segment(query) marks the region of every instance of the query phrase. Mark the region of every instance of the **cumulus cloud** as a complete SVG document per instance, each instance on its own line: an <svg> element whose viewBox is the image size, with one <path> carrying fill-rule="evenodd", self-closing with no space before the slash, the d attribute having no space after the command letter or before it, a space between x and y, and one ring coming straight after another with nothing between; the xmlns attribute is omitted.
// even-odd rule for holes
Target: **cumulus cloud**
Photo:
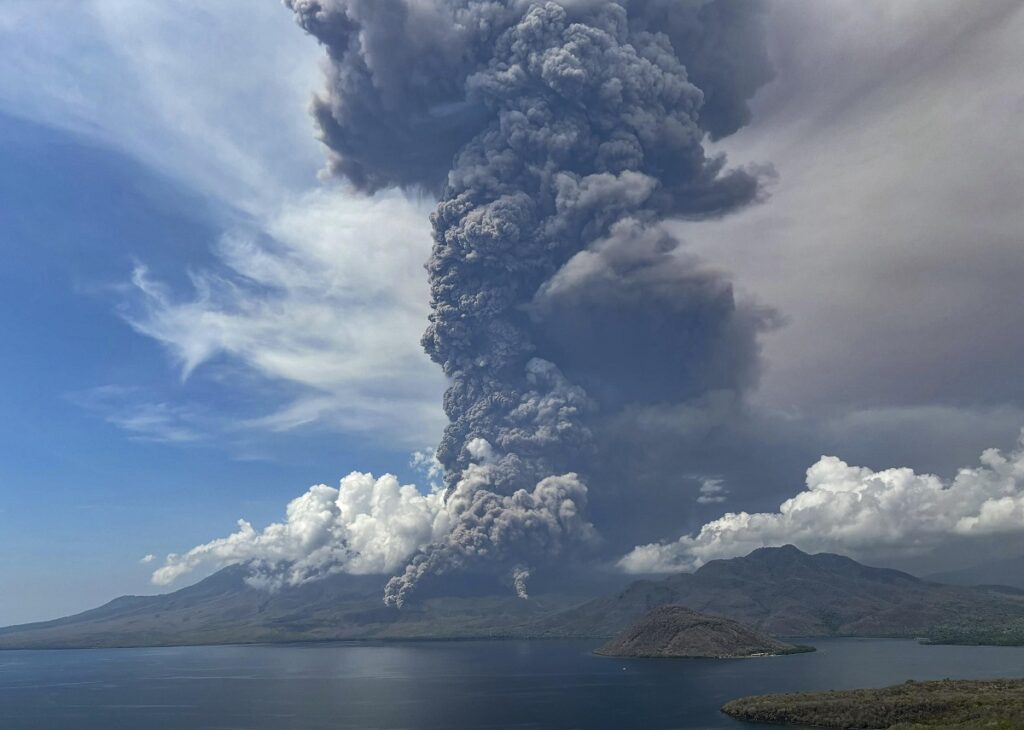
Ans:
<svg viewBox="0 0 1024 730"><path fill-rule="evenodd" d="M274 590L335 574L389 574L406 567L387 584L386 601L403 606L422 574L478 566L486 562L490 568L506 569L517 594L526 599L530 569L522 560L546 560L566 552L574 545L592 545L597 537L593 527L583 516L586 505L586 488L574 473L546 477L529 489L520 489L508 495L496 495L491 489L518 469L509 456L499 456L487 442L480 438L469 444L473 459L448 499L440 483L425 495L412 485L401 485L395 476L353 472L341 480L339 489L317 484L287 505L285 520L258 530L246 520L239 520L237 532L195 547L183 554L171 553L153 574L153 583L165 586L198 569L242 563L249 564L248 582L255 587ZM430 471L436 467L422 451L412 459Z"/></svg>
<svg viewBox="0 0 1024 730"><path fill-rule="evenodd" d="M410 466L422 475L431 489L437 489L443 487L443 467L437 459L434 449L422 449L412 453L410 460Z"/></svg>
<svg viewBox="0 0 1024 730"><path fill-rule="evenodd" d="M694 535L685 535L674 542L640 545L620 560L619 567L630 573L676 572L695 569L710 560L740 556L758 547L794 544L807 551L831 551L862 556L926 553L950 540L1024 531L1024 432L1016 448L1007 453L991 448L981 454L979 466L962 468L950 482L932 474L918 474L910 468L894 468L878 471L848 464L833 456L824 456L807 470L806 489L783 503L775 513L728 513L704 526Z"/></svg>
<svg viewBox="0 0 1024 730"><path fill-rule="evenodd" d="M439 490L424 494L412 485L401 485L395 476L387 474L375 479L370 473L353 472L342 479L338 489L323 484L314 486L288 504L285 520L258 530L245 520L239 520L236 533L195 547L183 554L170 554L152 576L153 584L166 585L197 569L249 562L254 563L249 584L270 589L286 584L295 585L336 573L365 574L386 574L402 566L415 551L447 534L450 522Z"/></svg>

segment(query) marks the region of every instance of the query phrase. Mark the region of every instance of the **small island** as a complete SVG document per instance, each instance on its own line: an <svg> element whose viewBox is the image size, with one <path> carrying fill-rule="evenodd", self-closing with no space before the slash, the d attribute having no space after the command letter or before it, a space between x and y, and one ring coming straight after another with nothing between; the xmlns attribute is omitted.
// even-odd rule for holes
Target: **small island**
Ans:
<svg viewBox="0 0 1024 730"><path fill-rule="evenodd" d="M978 681L950 680L919 682L911 681L887 688L755 696L735 700L723 706L722 711L733 718L753 722L826 728L870 728L894 730L981 730L1011 730L1024 727L1024 679Z"/></svg>
<svg viewBox="0 0 1024 730"><path fill-rule="evenodd" d="M639 621L623 631L595 651L598 655L620 657L638 657L740 658L788 654L813 651L812 647L796 646L782 642L728 619L702 614L680 605L666 605L654 609Z"/></svg>

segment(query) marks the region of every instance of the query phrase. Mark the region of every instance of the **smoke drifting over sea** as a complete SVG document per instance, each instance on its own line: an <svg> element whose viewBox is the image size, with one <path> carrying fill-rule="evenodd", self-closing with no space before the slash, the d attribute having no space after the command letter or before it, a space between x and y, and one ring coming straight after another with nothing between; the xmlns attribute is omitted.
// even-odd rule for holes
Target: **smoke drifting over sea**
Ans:
<svg viewBox="0 0 1024 730"><path fill-rule="evenodd" d="M728 281L677 252L678 243L661 224L668 217L703 218L723 215L757 199L760 187L755 171L727 168L725 158L706 154L703 140L731 134L750 119L747 100L769 76L758 20L759 3L727 0L564 0L557 2L470 0L287 0L301 25L327 49L327 90L312 106L333 171L367 192L391 186L429 190L440 197L432 218L434 249L428 265L433 308L422 345L451 381L443 402L449 423L436 455L444 471L445 507L452 521L449 533L423 547L387 588L386 601L401 606L427 576L482 565L515 573L516 590L525 594L526 565L595 546L600 538L585 512L600 472L596 424L626 410L693 399L713 390L740 390L757 376L757 333L769 323L763 312L738 304Z"/></svg>

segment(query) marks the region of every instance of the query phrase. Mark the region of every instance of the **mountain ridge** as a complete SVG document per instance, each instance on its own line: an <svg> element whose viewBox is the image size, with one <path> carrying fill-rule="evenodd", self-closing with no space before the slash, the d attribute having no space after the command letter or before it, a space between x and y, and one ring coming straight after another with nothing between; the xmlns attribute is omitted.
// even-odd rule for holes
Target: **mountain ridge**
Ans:
<svg viewBox="0 0 1024 730"><path fill-rule="evenodd" d="M976 624L995 625L1024 617L1024 600L1003 592L930 583L898 570L866 566L844 556L826 553L809 555L790 545L777 548L761 548L742 558L710 561L693 573L674 575L659 581L643 580L634 582L618 594L593 600L559 615L540 620L541 634L557 636L614 635L617 626L628 625L658 605L679 604L699 612L728 618L773 636L813 637L817 636L924 637L939 627L953 631L965 615L975 617Z"/></svg>
<svg viewBox="0 0 1024 730"><path fill-rule="evenodd" d="M428 596L402 609L384 606L381 598L386 576L337 575L271 592L246 584L247 566L230 566L189 587L160 596L125 596L74 616L0 629L0 648L92 647L381 639L549 638L610 638L659 606L673 604L740 623L762 633L774 636L940 637L944 641L956 641L958 636L987 637L999 626L1024 624L1024 596L1010 592L930 583L898 570L869 567L844 556L825 553L809 555L792 546L758 549L744 557L711 561L693 573L676 574L660 580L638 580L611 594L598 596L581 589L547 593L523 601L507 590L497 593Z"/></svg>

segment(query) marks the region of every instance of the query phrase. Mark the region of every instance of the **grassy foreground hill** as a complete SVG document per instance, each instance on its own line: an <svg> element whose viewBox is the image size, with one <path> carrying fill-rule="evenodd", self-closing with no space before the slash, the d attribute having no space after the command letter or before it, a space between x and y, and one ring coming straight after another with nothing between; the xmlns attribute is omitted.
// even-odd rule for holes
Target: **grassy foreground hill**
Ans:
<svg viewBox="0 0 1024 730"><path fill-rule="evenodd" d="M976 681L950 680L923 682L910 682L882 689L767 695L734 700L723 707L723 712L734 718L754 722L846 729L865 728L896 730L1018 730L1024 727L1024 679Z"/></svg>

